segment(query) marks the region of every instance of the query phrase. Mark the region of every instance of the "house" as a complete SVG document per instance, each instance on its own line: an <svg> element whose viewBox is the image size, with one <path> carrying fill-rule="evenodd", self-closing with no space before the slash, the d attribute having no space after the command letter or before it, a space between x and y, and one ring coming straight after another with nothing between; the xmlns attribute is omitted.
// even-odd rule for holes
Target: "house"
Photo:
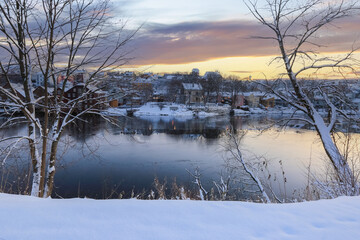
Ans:
<svg viewBox="0 0 360 240"><path fill-rule="evenodd" d="M136 76L137 75L133 72L131 71L127 71L121 74L125 77L127 77L132 78Z"/></svg>
<svg viewBox="0 0 360 240"><path fill-rule="evenodd" d="M31 76L32 81L33 85L33 86L37 87L40 86L44 86L44 76L42 72L35 72L37 73L32 73Z"/></svg>
<svg viewBox="0 0 360 240"><path fill-rule="evenodd" d="M24 88L22 84L12 84L12 88L13 87L15 91L17 96L23 101L25 101L26 97L25 96ZM0 94L0 101L3 102L7 101L8 99L8 98L5 94L1 93ZM11 88L9 83L7 83L1 87L8 90L12 93Z"/></svg>
<svg viewBox="0 0 360 240"><path fill-rule="evenodd" d="M22 84L24 80L20 73L20 69L19 66L9 66L9 68L6 74L0 70L0 85L4 85L7 84L7 78L9 79L11 83L20 84Z"/></svg>
<svg viewBox="0 0 360 240"><path fill-rule="evenodd" d="M93 86L87 86L84 84L78 84L64 92L64 101L65 103L76 99L80 99L79 100L77 108L81 110L88 109L86 108L99 109L105 109L107 104L107 94L104 92Z"/></svg>
<svg viewBox="0 0 360 240"><path fill-rule="evenodd" d="M164 94L158 92L154 92L156 93L153 93L152 100L154 102L164 102L165 98Z"/></svg>
<svg viewBox="0 0 360 240"><path fill-rule="evenodd" d="M123 92L118 95L116 99L118 100L118 104L120 105L135 106L139 106L144 104L143 98L142 97L139 93L139 92L132 89L123 89Z"/></svg>
<svg viewBox="0 0 360 240"><path fill-rule="evenodd" d="M150 78L149 79L139 78L132 82L132 89L137 92L142 99L142 102L146 102L152 99L153 91L153 85Z"/></svg>
<svg viewBox="0 0 360 240"><path fill-rule="evenodd" d="M73 84L77 84L86 83L89 79L90 75L89 74L86 70L75 70L71 75L67 76L66 74L62 74L60 73L57 77L57 82L58 84L62 83L66 78L67 82L71 82Z"/></svg>
<svg viewBox="0 0 360 240"><path fill-rule="evenodd" d="M232 95L231 93L226 92L222 92L217 94L217 103L227 104L232 105L233 100ZM215 92L214 94L216 94ZM210 100L209 102L211 102Z"/></svg>
<svg viewBox="0 0 360 240"><path fill-rule="evenodd" d="M201 84L197 83L182 83L182 92L184 99L183 103L184 102L186 104L201 104L203 101L203 94L202 96L203 90Z"/></svg>
<svg viewBox="0 0 360 240"><path fill-rule="evenodd" d="M238 93L234 95L232 101L232 107L238 109L242 108L240 107L244 105L245 105L245 98L243 94L240 94Z"/></svg>
<svg viewBox="0 0 360 240"><path fill-rule="evenodd" d="M263 93L257 92L247 92L249 93L244 93L245 100L245 104L252 108L256 108L259 107L260 104L260 100L263 95Z"/></svg>
<svg viewBox="0 0 360 240"><path fill-rule="evenodd" d="M115 108L119 106L119 103L117 99L114 99L109 101L109 106L113 108Z"/></svg>
<svg viewBox="0 0 360 240"><path fill-rule="evenodd" d="M35 99L39 99L37 102L40 105L45 103L45 99L43 98L42 97L44 97L46 92L44 87L42 86L37 86L33 92ZM51 103L54 103L53 95L54 91L53 88L48 88L48 97L50 102L51 100Z"/></svg>
<svg viewBox="0 0 360 240"><path fill-rule="evenodd" d="M273 95L265 95L267 96L263 96L260 100L260 104L267 109L268 108L274 108L275 106L275 96Z"/></svg>
<svg viewBox="0 0 360 240"><path fill-rule="evenodd" d="M33 91L35 99L38 98L45 96L45 88L43 86L39 86L37 87L36 87L34 91ZM53 88L48 88L48 96L52 96L53 94Z"/></svg>

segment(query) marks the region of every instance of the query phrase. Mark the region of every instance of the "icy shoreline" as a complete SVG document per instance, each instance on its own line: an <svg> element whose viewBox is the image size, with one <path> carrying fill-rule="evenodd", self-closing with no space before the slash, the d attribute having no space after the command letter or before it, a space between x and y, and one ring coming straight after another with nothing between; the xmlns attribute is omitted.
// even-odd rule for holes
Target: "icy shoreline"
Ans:
<svg viewBox="0 0 360 240"><path fill-rule="evenodd" d="M26 196L0 194L0 239L26 239L30 240L35 239L74 239L78 240L99 239L152 239L156 240L169 239L204 239L208 240L249 239L360 239L360 197L342 197L331 200L286 204L262 204L243 202L222 202L179 200L103 200L81 199L42 199Z"/></svg>
<svg viewBox="0 0 360 240"><path fill-rule="evenodd" d="M130 110L134 112L134 116L138 117L155 116L166 116L179 118L208 117L223 115L243 116L250 115L304 115L304 112L296 111L292 108L270 108L266 109L258 108L247 108L247 110L241 109L232 109L227 105L217 105L215 104L210 106L188 106L183 104L169 103L163 103L165 104L149 102L142 106L134 108L110 108L103 112L104 114L112 116L126 116L128 111ZM360 113L349 112L351 116L360 116ZM325 115L328 113L324 111L319 111L320 114Z"/></svg>
<svg viewBox="0 0 360 240"><path fill-rule="evenodd" d="M213 111L206 109L203 107L194 107L192 108L188 106L181 104L169 103L164 105L157 103L149 103L137 108L110 108L104 113L112 116L122 116L126 115L128 110L134 111L134 116L140 117L143 116L162 116L185 117L208 117L220 115L224 114L228 108L224 107L224 111Z"/></svg>

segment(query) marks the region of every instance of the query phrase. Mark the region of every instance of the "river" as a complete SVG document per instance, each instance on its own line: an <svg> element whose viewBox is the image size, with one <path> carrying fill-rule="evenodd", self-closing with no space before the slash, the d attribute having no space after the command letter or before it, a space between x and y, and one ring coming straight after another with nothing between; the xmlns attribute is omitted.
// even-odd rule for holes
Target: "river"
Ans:
<svg viewBox="0 0 360 240"><path fill-rule="evenodd" d="M203 184L208 189L214 186L212 181L219 181L222 175L224 179L230 175L232 179L242 181L238 171L230 171L229 166L228 155L224 149L226 145L226 129L235 128L238 135L246 132L241 143L241 149L246 160L259 169L266 160L267 168L257 172L260 177L268 181L276 194L290 198L300 195L306 186L308 178L307 168L311 162L311 173L320 174L326 169L327 163L324 152L315 131L302 128L290 128L282 129L275 127L263 132L270 122L276 120L276 117L256 116L231 117L223 116L205 118L184 118L156 117L138 118L118 117L117 125L113 125L98 118L88 118L86 122L79 122L67 129L63 137L60 147L53 197L65 197L117 198L122 191L125 197L130 197L131 192L138 193L143 191L147 193L154 188L153 181L156 176L162 183L165 178L169 186L176 180L177 184L190 189L195 189L194 179L189 172L193 174L196 168L200 171ZM19 126L2 131L3 136L20 134L26 130L24 126ZM26 154L20 154L23 162L27 163ZM237 167L236 163L230 161L233 170ZM9 159L6 164L12 164ZM284 176L287 180L284 186Z"/></svg>

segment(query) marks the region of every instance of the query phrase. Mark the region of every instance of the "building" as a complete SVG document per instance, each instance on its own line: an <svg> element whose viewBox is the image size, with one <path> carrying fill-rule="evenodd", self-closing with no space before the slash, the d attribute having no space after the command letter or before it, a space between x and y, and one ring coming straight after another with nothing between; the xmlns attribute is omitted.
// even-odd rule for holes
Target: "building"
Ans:
<svg viewBox="0 0 360 240"><path fill-rule="evenodd" d="M263 95L263 93L257 92L247 92L249 93L244 93L245 101L246 105L247 105L251 108L255 108L259 107L260 104L260 100Z"/></svg>
<svg viewBox="0 0 360 240"><path fill-rule="evenodd" d="M20 68L17 66L10 66L6 73L5 73L0 70L0 85L3 86L8 83L7 79L9 79L11 83L19 84L23 83L24 80L20 73Z"/></svg>
<svg viewBox="0 0 360 240"><path fill-rule="evenodd" d="M201 104L203 101L203 89L201 85L202 84L194 83L182 83L182 93L184 97L184 101L182 101L186 104Z"/></svg>
<svg viewBox="0 0 360 240"><path fill-rule="evenodd" d="M87 108L98 109L105 109L107 106L107 94L104 92L95 87L91 86L87 86L83 84L78 84L67 90L64 94L64 103L69 102L74 100L78 100L77 109L82 110L89 109Z"/></svg>
<svg viewBox="0 0 360 240"><path fill-rule="evenodd" d="M44 76L42 72L35 72L37 73L32 73L31 76L32 82L35 87L44 86Z"/></svg>
<svg viewBox="0 0 360 240"><path fill-rule="evenodd" d="M260 100L260 104L267 109L270 108L274 108L275 106L275 98L277 98L273 95L265 95L267 96L263 96Z"/></svg>
<svg viewBox="0 0 360 240"><path fill-rule="evenodd" d="M60 73L57 77L57 83L59 84L63 82L65 80L67 80L67 82L71 82L73 84L78 84L85 83L89 80L90 76L88 72L85 70L77 70L72 73L72 74L68 76L65 74Z"/></svg>
<svg viewBox="0 0 360 240"><path fill-rule="evenodd" d="M240 107L244 105L245 105L245 98L243 94L235 94L233 97L232 103L232 107L238 109L242 108Z"/></svg>

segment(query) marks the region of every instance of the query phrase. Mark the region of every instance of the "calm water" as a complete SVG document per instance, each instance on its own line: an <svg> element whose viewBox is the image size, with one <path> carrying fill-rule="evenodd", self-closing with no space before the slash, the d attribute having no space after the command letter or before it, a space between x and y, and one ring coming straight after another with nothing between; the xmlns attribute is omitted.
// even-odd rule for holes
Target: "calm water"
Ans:
<svg viewBox="0 0 360 240"><path fill-rule="evenodd" d="M314 131L301 129L289 129L280 131L275 128L261 134L257 129L266 127L270 119L263 117L246 116L244 117L216 117L201 119L174 119L167 117L153 117L146 119L118 117L119 125L115 126L96 118L89 118L87 123L80 122L66 130L59 152L59 163L56 171L54 196L69 197L85 196L95 198L115 197L123 190L127 197L133 189L135 193L153 188L153 181L156 176L162 181L166 178L168 183L173 182L175 177L178 184L184 185L190 188L194 188L193 179L187 171L193 172L198 166L202 175L202 180L207 189L213 186L212 181L229 174L226 162L227 156L224 150L224 131L231 126L239 132L243 129L248 131L240 145L247 160L256 162L264 156L269 162L268 169L272 176L271 181L272 186L277 194L284 194L284 189L281 172L280 160L285 171L287 182L285 188L288 194L295 190L299 191L306 186L307 174L306 168L311 160L312 170L320 172L324 167L324 152ZM3 136L20 134L27 129L19 126L2 132ZM232 178L239 178L238 173L233 171ZM267 173L259 171L261 176L268 177Z"/></svg>

